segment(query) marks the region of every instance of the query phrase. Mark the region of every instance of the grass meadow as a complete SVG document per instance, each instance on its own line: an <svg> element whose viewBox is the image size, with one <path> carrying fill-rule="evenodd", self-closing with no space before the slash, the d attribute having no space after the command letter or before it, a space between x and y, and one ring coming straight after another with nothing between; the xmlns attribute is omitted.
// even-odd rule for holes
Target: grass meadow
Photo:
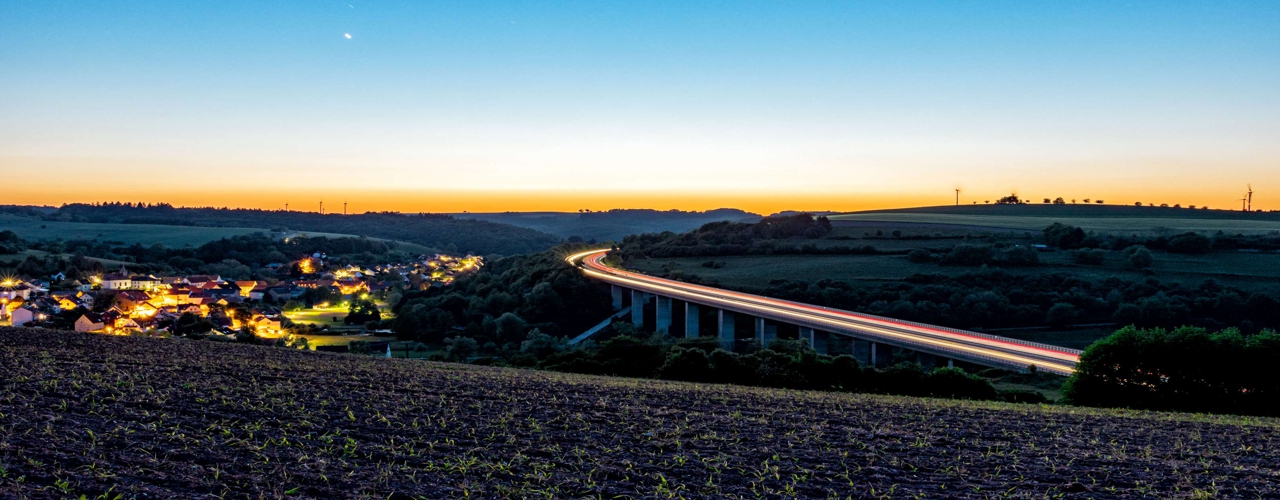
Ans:
<svg viewBox="0 0 1280 500"><path fill-rule="evenodd" d="M1077 226L1089 231L1130 234L1174 233L1191 231L1200 232L1215 232L1221 230L1228 233L1256 234L1280 231L1280 220L1247 220L1214 218L1180 217L1174 212L1167 215L1161 213L1148 217L1096 217L1083 213L1075 215L1003 215L947 214L915 212L877 212L835 215L829 216L832 221L905 223L912 224L950 225L1038 231L1055 222Z"/></svg>

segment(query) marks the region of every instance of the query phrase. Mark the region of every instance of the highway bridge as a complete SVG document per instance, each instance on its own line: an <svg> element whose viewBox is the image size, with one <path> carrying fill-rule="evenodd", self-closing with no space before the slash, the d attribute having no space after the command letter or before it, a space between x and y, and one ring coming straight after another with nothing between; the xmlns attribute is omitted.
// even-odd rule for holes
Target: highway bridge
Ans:
<svg viewBox="0 0 1280 500"><path fill-rule="evenodd" d="M635 324L644 326L645 305L654 302L654 331L672 332L675 308L683 306L683 330L686 337L698 337L702 331L700 322L706 307L714 311L717 335L722 348L733 350L739 343L737 321L750 321L754 335L750 341L767 346L776 337L780 326L797 328L798 336L820 353L833 354L830 347L841 345L870 365L883 364L887 357L886 346L915 352L923 364L963 362L978 365L1026 372L1033 365L1037 370L1066 375L1073 373L1081 352L1077 350L974 332L917 323L794 302L654 277L608 266L602 262L609 250L601 249L572 254L566 260L592 278L612 285L613 303L616 310L623 310L625 295L630 292L630 317Z"/></svg>

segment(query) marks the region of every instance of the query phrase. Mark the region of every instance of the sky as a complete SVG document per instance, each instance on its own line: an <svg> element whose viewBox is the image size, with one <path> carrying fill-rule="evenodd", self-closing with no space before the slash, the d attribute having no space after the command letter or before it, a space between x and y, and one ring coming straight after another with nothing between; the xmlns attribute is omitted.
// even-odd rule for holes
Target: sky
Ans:
<svg viewBox="0 0 1280 500"><path fill-rule="evenodd" d="M1037 201L1049 197L1238 208L1247 184L1253 184L1255 208L1280 210L1280 2L1063 2L1059 1L835 2L503 2L359 1L85 2L0 0L0 204L48 204L106 201L168 202L177 205L307 209L348 203L352 211L460 212L640 208L702 210L729 206L767 214L782 210L853 210L955 203L982 203L1012 192Z"/></svg>

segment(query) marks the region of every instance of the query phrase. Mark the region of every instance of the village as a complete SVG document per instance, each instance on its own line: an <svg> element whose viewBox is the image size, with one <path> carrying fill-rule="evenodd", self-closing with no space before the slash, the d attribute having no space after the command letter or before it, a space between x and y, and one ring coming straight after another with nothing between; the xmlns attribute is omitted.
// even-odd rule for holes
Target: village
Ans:
<svg viewBox="0 0 1280 500"><path fill-rule="evenodd" d="M62 273L46 276L0 276L0 325L60 329L115 335L177 335L228 340L293 338L295 333L336 334L386 332L382 325L391 307L405 291L447 285L464 273L473 272L484 264L478 256L424 255L410 262L374 266L332 265L323 253L314 253L289 262L267 264L255 280L231 280L215 275L161 276L133 274L124 265L115 271L78 280L70 280ZM305 340L292 346L308 347Z"/></svg>

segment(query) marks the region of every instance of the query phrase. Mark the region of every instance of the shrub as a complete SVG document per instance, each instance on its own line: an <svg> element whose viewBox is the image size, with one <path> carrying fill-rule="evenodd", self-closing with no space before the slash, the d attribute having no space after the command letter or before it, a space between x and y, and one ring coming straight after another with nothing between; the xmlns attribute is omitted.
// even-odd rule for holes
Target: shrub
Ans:
<svg viewBox="0 0 1280 500"><path fill-rule="evenodd" d="M1035 250L1025 246L1015 246L1005 251L1003 258L1005 264L1012 266L1034 266L1039 264L1039 258L1038 254Z"/></svg>
<svg viewBox="0 0 1280 500"><path fill-rule="evenodd" d="M1078 248L1087 236L1081 228L1060 223L1054 223L1042 230L1046 243L1049 245L1065 249ZM1061 202L1061 197L1057 199Z"/></svg>
<svg viewBox="0 0 1280 500"><path fill-rule="evenodd" d="M916 248L910 251L906 257L909 262L916 263L925 263L932 262L934 259L932 253L925 249Z"/></svg>
<svg viewBox="0 0 1280 500"><path fill-rule="evenodd" d="M990 246L972 245L965 245L957 245L949 252L942 257L940 261L941 265L964 266L979 266L990 263L994 256L994 252Z"/></svg>
<svg viewBox="0 0 1280 500"><path fill-rule="evenodd" d="M966 372L958 368L948 367L935 369L923 378L930 396L960 399L991 400L997 399L997 394L993 386L986 380Z"/></svg>
<svg viewBox="0 0 1280 500"><path fill-rule="evenodd" d="M1150 268L1154 261L1153 255L1145 246L1139 245L1133 245L1124 250L1126 256L1125 264L1129 267L1136 269L1145 269Z"/></svg>
<svg viewBox="0 0 1280 500"><path fill-rule="evenodd" d="M1086 265L1104 265L1106 253L1104 250L1094 249L1081 249L1072 252L1072 258L1075 263Z"/></svg>
<svg viewBox="0 0 1280 500"><path fill-rule="evenodd" d="M1274 404L1276 395L1280 393L1280 374L1271 365L1280 355L1280 336L1269 330L1247 338L1234 328L1211 334L1203 328L1181 327L1169 332L1161 328L1143 329L1129 326L1090 346L1082 355L1076 372L1064 386L1064 396L1068 402L1078 405L1124 407L1143 409L1250 414L1280 416L1280 407Z"/></svg>
<svg viewBox="0 0 1280 500"><path fill-rule="evenodd" d="M1079 310L1073 305L1069 303L1055 303L1046 314L1046 323L1051 326L1060 327L1069 325L1077 321L1080 315Z"/></svg>
<svg viewBox="0 0 1280 500"><path fill-rule="evenodd" d="M1204 254L1209 253L1213 250L1214 244L1212 239L1192 232L1176 235L1168 239L1167 250L1172 253L1189 254Z"/></svg>

